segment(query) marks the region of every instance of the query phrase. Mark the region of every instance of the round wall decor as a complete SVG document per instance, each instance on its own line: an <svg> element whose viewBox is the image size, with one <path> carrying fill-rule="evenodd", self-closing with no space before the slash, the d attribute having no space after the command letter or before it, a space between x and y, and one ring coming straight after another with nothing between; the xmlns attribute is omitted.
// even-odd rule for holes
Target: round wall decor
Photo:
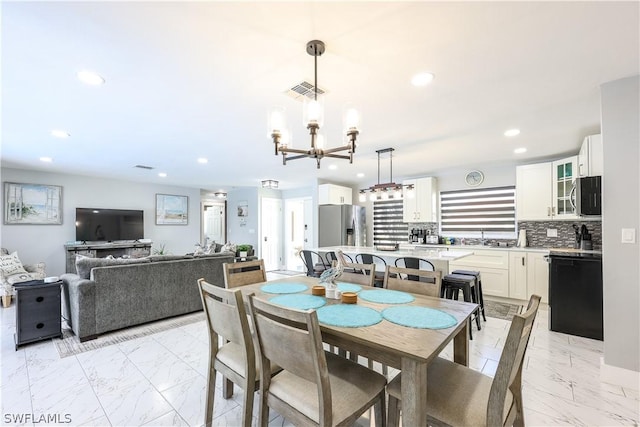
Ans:
<svg viewBox="0 0 640 427"><path fill-rule="evenodd" d="M467 173L465 177L465 181L467 185L472 186L476 186L480 185L483 181L484 177L483 173L477 170L475 170Z"/></svg>

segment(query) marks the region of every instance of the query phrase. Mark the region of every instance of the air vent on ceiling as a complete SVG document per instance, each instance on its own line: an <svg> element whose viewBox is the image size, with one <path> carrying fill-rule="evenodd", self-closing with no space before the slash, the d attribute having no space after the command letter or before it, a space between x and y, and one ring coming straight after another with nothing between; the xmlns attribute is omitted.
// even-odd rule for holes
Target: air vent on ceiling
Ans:
<svg viewBox="0 0 640 427"><path fill-rule="evenodd" d="M136 165L133 167L147 170L153 170L154 168L154 167L143 165Z"/></svg>
<svg viewBox="0 0 640 427"><path fill-rule="evenodd" d="M314 86L311 82L303 81L288 89L285 93L290 97L294 99L302 100L302 97L305 96L312 99L314 95ZM318 87L318 94L321 95L326 93L326 91Z"/></svg>

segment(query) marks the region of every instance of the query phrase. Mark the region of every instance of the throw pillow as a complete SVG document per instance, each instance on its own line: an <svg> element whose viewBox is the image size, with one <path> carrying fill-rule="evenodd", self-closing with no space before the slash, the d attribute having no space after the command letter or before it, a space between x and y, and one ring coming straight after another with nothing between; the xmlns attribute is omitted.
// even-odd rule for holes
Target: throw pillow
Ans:
<svg viewBox="0 0 640 427"><path fill-rule="evenodd" d="M22 264L18 256L17 252L14 252L9 255L0 256L0 268L4 276L10 276L16 274L23 273L27 273Z"/></svg>
<svg viewBox="0 0 640 427"><path fill-rule="evenodd" d="M34 280L41 280L43 279L39 274L35 273L18 273L5 278L8 284L13 285L17 283Z"/></svg>

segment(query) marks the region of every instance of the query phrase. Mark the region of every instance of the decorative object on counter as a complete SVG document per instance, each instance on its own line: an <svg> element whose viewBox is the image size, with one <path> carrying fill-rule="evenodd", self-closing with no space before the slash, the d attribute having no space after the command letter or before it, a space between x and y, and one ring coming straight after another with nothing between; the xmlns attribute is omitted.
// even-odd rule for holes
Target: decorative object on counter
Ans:
<svg viewBox="0 0 640 427"><path fill-rule="evenodd" d="M344 125L346 131L347 145L328 149L324 149L324 141L319 131L323 124L324 116L322 95L325 92L318 88L317 79L317 60L325 51L325 43L319 40L312 40L307 43L306 48L307 53L314 57L314 82L313 86L306 82L293 88L297 95L302 92L304 99L304 121L311 137L311 148L307 150L291 148L288 144L291 133L286 127L284 109L277 107L271 109L269 126L271 135L275 148L275 155L282 154L284 166L288 160L294 160L304 158L315 158L319 170L322 157L345 159L352 163L356 147L356 141L358 134L359 114L357 110L351 106L345 106ZM288 158L287 154L297 154ZM347 151L346 155L337 153Z"/></svg>
<svg viewBox="0 0 640 427"><path fill-rule="evenodd" d="M341 301L346 304L353 304L357 303L357 294L354 292L343 292L341 297Z"/></svg>
<svg viewBox="0 0 640 427"><path fill-rule="evenodd" d="M387 149L376 150L378 159L378 179L377 184L372 186L367 189L361 189L359 193L359 201L362 202L366 201L366 193L369 192L369 197L371 201L378 200L386 200L390 198L399 199L403 197L404 185L393 182L393 160L392 162L394 148L385 148ZM380 183L380 155L384 153L389 153L390 170L389 177L389 182L384 183ZM413 185L406 185L407 197L413 197L413 193L414 189Z"/></svg>
<svg viewBox="0 0 640 427"><path fill-rule="evenodd" d="M312 295L320 296L324 296L325 294L326 289L324 286L318 285L316 285L312 287Z"/></svg>

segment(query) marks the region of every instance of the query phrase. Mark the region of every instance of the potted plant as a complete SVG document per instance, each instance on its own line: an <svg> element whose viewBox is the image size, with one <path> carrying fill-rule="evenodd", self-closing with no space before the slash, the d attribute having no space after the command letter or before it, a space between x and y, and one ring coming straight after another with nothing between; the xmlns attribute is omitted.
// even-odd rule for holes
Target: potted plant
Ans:
<svg viewBox="0 0 640 427"><path fill-rule="evenodd" d="M251 251L252 247L252 245L245 244L241 244L237 246L236 250L239 257L247 257L249 251Z"/></svg>

